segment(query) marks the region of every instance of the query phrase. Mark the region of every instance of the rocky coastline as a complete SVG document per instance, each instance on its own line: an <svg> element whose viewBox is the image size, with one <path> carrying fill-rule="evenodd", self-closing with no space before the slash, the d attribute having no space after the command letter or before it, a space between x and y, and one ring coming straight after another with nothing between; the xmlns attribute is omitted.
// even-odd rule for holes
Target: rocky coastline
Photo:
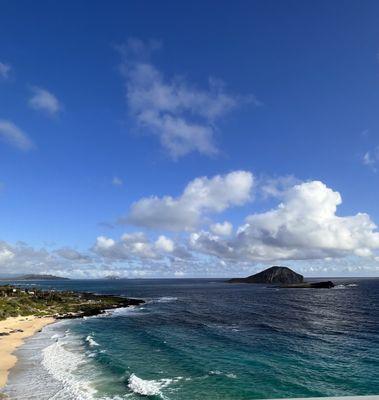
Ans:
<svg viewBox="0 0 379 400"><path fill-rule="evenodd" d="M128 298L120 296L98 294L82 292L46 290L24 288L17 286L5 285L0 287L0 320L10 317L33 315L40 317L52 317L56 319L79 318L87 316L92 316L104 313L107 310L139 305L145 302L140 299Z"/></svg>

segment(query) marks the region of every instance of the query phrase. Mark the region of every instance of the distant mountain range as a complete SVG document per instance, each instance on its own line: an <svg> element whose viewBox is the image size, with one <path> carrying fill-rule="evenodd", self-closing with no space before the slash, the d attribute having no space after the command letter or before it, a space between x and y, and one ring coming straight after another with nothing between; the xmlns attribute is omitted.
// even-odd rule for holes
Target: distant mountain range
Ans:
<svg viewBox="0 0 379 400"><path fill-rule="evenodd" d="M0 280L7 281L16 281L41 280L69 280L69 278L67 278L46 274L24 274L26 275L22 275L14 277L0 278Z"/></svg>

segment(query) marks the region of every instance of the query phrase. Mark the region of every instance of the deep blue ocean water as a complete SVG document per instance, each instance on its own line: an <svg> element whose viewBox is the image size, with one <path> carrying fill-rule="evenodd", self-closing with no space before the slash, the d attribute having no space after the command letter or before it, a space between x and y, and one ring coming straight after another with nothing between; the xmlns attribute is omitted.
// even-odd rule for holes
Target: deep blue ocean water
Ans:
<svg viewBox="0 0 379 400"><path fill-rule="evenodd" d="M152 399L189 400L211 400L358 395L379 394L379 279L333 280L339 285L333 289L279 289L262 285L228 284L218 280L181 280L143 280L32 282L28 284L51 288L114 294L146 299L146 303L140 307L121 309L104 316L58 322L31 338L17 352L20 361L11 372L6 392L14 399L114 399L140 399L143 394Z"/></svg>

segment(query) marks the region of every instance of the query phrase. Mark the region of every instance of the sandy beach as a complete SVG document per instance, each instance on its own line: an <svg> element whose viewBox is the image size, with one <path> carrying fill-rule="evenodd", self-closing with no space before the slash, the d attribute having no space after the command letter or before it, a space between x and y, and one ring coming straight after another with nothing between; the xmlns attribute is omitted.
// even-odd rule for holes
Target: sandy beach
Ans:
<svg viewBox="0 0 379 400"><path fill-rule="evenodd" d="M7 381L9 370L17 363L17 357L12 354L19 346L23 344L24 339L31 336L47 325L52 323L56 320L51 317L24 316L22 317L11 317L4 320L0 321L0 333L9 333L9 335L0 336L0 388L4 387Z"/></svg>

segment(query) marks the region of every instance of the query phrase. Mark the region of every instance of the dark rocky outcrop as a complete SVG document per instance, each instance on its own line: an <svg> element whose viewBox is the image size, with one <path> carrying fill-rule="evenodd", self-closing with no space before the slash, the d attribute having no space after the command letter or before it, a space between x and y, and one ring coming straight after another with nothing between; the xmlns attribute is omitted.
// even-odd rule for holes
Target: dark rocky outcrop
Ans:
<svg viewBox="0 0 379 400"><path fill-rule="evenodd" d="M233 278L226 282L233 283L245 283L268 284L280 284L284 285L295 284L301 284L304 280L303 276L295 272L288 267L274 266L263 271L245 278Z"/></svg>
<svg viewBox="0 0 379 400"><path fill-rule="evenodd" d="M94 302L81 305L79 310L64 313L60 313L53 315L57 319L72 319L98 315L103 314L109 310L119 308L126 308L132 306L136 306L146 303L140 299L117 297L119 296L105 295L100 295L89 293L80 293L81 297L86 301Z"/></svg>

